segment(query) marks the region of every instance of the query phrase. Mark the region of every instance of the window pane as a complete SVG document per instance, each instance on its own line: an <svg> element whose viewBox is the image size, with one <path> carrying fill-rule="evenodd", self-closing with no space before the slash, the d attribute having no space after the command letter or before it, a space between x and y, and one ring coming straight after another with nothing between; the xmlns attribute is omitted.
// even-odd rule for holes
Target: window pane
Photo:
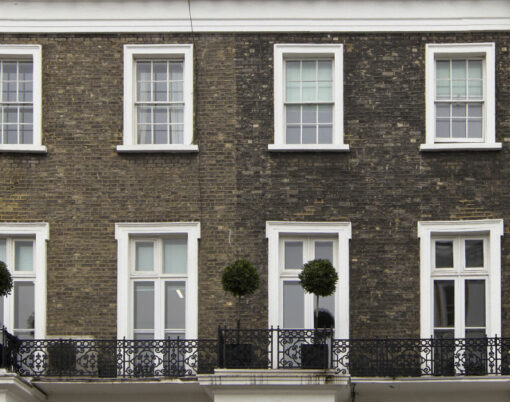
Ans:
<svg viewBox="0 0 510 402"><path fill-rule="evenodd" d="M328 102L332 101L332 82L319 82L318 85L318 101L321 102Z"/></svg>
<svg viewBox="0 0 510 402"><path fill-rule="evenodd" d="M286 133L286 143L289 144L300 144L301 140L300 137L300 127L298 126L287 126Z"/></svg>
<svg viewBox="0 0 510 402"><path fill-rule="evenodd" d="M136 242L136 271L154 271L154 246L153 242Z"/></svg>
<svg viewBox="0 0 510 402"><path fill-rule="evenodd" d="M187 273L187 239L183 238L184 239L166 239L163 243L164 273L174 273L172 274Z"/></svg>
<svg viewBox="0 0 510 402"><path fill-rule="evenodd" d="M283 328L304 328L304 316L303 312L304 306L304 290L298 282L283 282Z"/></svg>
<svg viewBox="0 0 510 402"><path fill-rule="evenodd" d="M481 118L482 116L482 104L480 103L470 103L468 107L468 116L471 117L477 117Z"/></svg>
<svg viewBox="0 0 510 402"><path fill-rule="evenodd" d="M33 127L30 123L30 125L21 125L20 129L21 141L22 144L32 144L33 142Z"/></svg>
<svg viewBox="0 0 510 402"><path fill-rule="evenodd" d="M134 329L154 329L154 282L134 282Z"/></svg>
<svg viewBox="0 0 510 402"><path fill-rule="evenodd" d="M302 81L316 81L317 79L316 62L315 60L313 61L303 61L302 64Z"/></svg>
<svg viewBox="0 0 510 402"><path fill-rule="evenodd" d="M184 123L183 118L184 112L183 107L179 106L175 106L170 108L170 123Z"/></svg>
<svg viewBox="0 0 510 402"><path fill-rule="evenodd" d="M176 82L172 82L170 88L171 93L170 96L170 101L177 102L183 101L183 83L182 81L178 81Z"/></svg>
<svg viewBox="0 0 510 402"><path fill-rule="evenodd" d="M183 144L184 142L183 138L184 134L183 125L181 124L177 124L179 125L172 125L170 126L171 134L171 144Z"/></svg>
<svg viewBox="0 0 510 402"><path fill-rule="evenodd" d="M303 82L302 85L302 101L305 102L314 102L317 100L316 91L317 91L316 86L316 82L314 81L312 82Z"/></svg>
<svg viewBox="0 0 510 402"><path fill-rule="evenodd" d="M481 329L466 329L465 333L465 337L469 339L484 338L486 337L486 333L484 329L480 330Z"/></svg>
<svg viewBox="0 0 510 402"><path fill-rule="evenodd" d="M449 138L450 136L450 121L448 120L437 120L436 123L436 137L441 138Z"/></svg>
<svg viewBox="0 0 510 402"><path fill-rule="evenodd" d="M333 242L331 241L316 241L315 244L315 259L325 259L331 261L329 262L333 262Z"/></svg>
<svg viewBox="0 0 510 402"><path fill-rule="evenodd" d="M450 97L450 81L442 80L438 80L436 83L436 97L439 99L449 99Z"/></svg>
<svg viewBox="0 0 510 402"><path fill-rule="evenodd" d="M318 141L319 144L332 144L332 126L319 126Z"/></svg>
<svg viewBox="0 0 510 402"><path fill-rule="evenodd" d="M152 101L151 100L151 83L149 82L139 82L137 85L137 101L142 102Z"/></svg>
<svg viewBox="0 0 510 402"><path fill-rule="evenodd" d="M0 297L0 328L4 326L4 297Z"/></svg>
<svg viewBox="0 0 510 402"><path fill-rule="evenodd" d="M453 241L435 241L435 268L453 268Z"/></svg>
<svg viewBox="0 0 510 402"><path fill-rule="evenodd" d="M32 102L33 98L32 87L32 82L24 82L19 84L19 101L22 102Z"/></svg>
<svg viewBox="0 0 510 402"><path fill-rule="evenodd" d="M4 125L4 142L8 144L17 144L18 142L18 125L14 124L10 124L8 125Z"/></svg>
<svg viewBox="0 0 510 402"><path fill-rule="evenodd" d="M316 127L315 125L313 126L303 126L302 131L302 140L303 144L315 144L317 143L316 134Z"/></svg>
<svg viewBox="0 0 510 402"><path fill-rule="evenodd" d="M167 107L155 107L154 110L154 123L159 124L164 123L168 123L168 111Z"/></svg>
<svg viewBox="0 0 510 402"><path fill-rule="evenodd" d="M286 101L289 102L299 102L301 101L300 88L300 83L298 82L288 82L286 86Z"/></svg>
<svg viewBox="0 0 510 402"><path fill-rule="evenodd" d="M315 313L316 301L316 297L313 298L314 316L314 324L315 328L334 328L335 306L335 297L336 296L332 295L325 298L321 297L320 296L319 301L318 324L316 321Z"/></svg>
<svg viewBox="0 0 510 402"><path fill-rule="evenodd" d="M148 124L152 123L152 119L151 114L152 109L149 107L138 107L137 110L137 122L140 124Z"/></svg>
<svg viewBox="0 0 510 402"><path fill-rule="evenodd" d="M166 82L155 82L154 85L154 101L163 101L163 102L167 101L167 93L168 89L167 84Z"/></svg>
<svg viewBox="0 0 510 402"><path fill-rule="evenodd" d="M465 240L465 253L466 267L470 268L473 267L484 267L483 243L484 244L483 240Z"/></svg>
<svg viewBox="0 0 510 402"><path fill-rule="evenodd" d="M454 281L450 280L441 280L439 281L434 281L434 323L435 327L454 327Z"/></svg>
<svg viewBox="0 0 510 402"><path fill-rule="evenodd" d="M466 109L467 105L466 104L458 103L454 103L452 106L452 117L465 117L466 115Z"/></svg>
<svg viewBox="0 0 510 402"><path fill-rule="evenodd" d="M319 105L318 108L318 122L321 123L332 123L332 111L333 107L330 105Z"/></svg>
<svg viewBox="0 0 510 402"><path fill-rule="evenodd" d="M317 113L317 108L314 104L313 106L308 105L304 105L302 108L302 122L305 123L316 123Z"/></svg>
<svg viewBox="0 0 510 402"><path fill-rule="evenodd" d="M303 265L303 242L299 241L286 241L284 246L285 260L285 269L301 269Z"/></svg>
<svg viewBox="0 0 510 402"><path fill-rule="evenodd" d="M178 62L171 62L169 63L170 75L170 80L175 81L182 81L183 79L183 64L185 64L182 61Z"/></svg>
<svg viewBox="0 0 510 402"><path fill-rule="evenodd" d="M168 125L166 124L156 124L153 126L154 134L154 143L157 144L168 144Z"/></svg>
<svg viewBox="0 0 510 402"><path fill-rule="evenodd" d="M153 68L154 80L157 81L166 81L167 79L167 62L154 62L153 64Z"/></svg>
<svg viewBox="0 0 510 402"><path fill-rule="evenodd" d="M455 80L460 81L465 81L466 77L466 61L464 60L453 60L452 63L452 78L455 82Z"/></svg>
<svg viewBox="0 0 510 402"><path fill-rule="evenodd" d="M137 81L150 81L151 79L151 63L149 62L137 62Z"/></svg>
<svg viewBox="0 0 510 402"><path fill-rule="evenodd" d="M152 340L154 339L154 335L151 331L150 333L135 333L134 336L134 340Z"/></svg>
<svg viewBox="0 0 510 402"><path fill-rule="evenodd" d="M18 108L16 107L6 107L4 110L4 122L7 123L18 123Z"/></svg>
<svg viewBox="0 0 510 402"><path fill-rule="evenodd" d="M465 318L467 327L485 327L485 280L465 280Z"/></svg>
<svg viewBox="0 0 510 402"><path fill-rule="evenodd" d="M482 121L480 120L469 120L468 123L468 138L482 138Z"/></svg>
<svg viewBox="0 0 510 402"><path fill-rule="evenodd" d="M33 63L31 62L26 61L22 62L19 62L19 80L22 81L32 81L33 79Z"/></svg>
<svg viewBox="0 0 510 402"><path fill-rule="evenodd" d="M483 90L482 81L480 80L469 80L468 84L469 98L471 99L476 98L474 99L482 98L483 94Z"/></svg>
<svg viewBox="0 0 510 402"><path fill-rule="evenodd" d="M300 108L302 107L295 105L289 105L287 106L286 107L286 122L289 123L299 124L301 121Z"/></svg>
<svg viewBox="0 0 510 402"><path fill-rule="evenodd" d="M287 61L286 64L286 80L287 82L292 81L300 81L300 62L298 61Z"/></svg>
<svg viewBox="0 0 510 402"><path fill-rule="evenodd" d="M33 123L33 108L31 107L24 107L20 109L21 114L20 118L20 122L23 123Z"/></svg>
<svg viewBox="0 0 510 402"><path fill-rule="evenodd" d="M14 287L14 327L17 329L34 329L34 305L35 307L34 298L34 284L31 282L15 282Z"/></svg>
<svg viewBox="0 0 510 402"><path fill-rule="evenodd" d="M450 118L450 104L439 103L437 104L436 105L436 117Z"/></svg>
<svg viewBox="0 0 510 402"><path fill-rule="evenodd" d="M4 239L0 239L0 261L6 262L6 240Z"/></svg>
<svg viewBox="0 0 510 402"><path fill-rule="evenodd" d="M17 62L3 62L3 70L2 79L5 81L16 81L17 79Z"/></svg>
<svg viewBox="0 0 510 402"><path fill-rule="evenodd" d="M137 130L137 138L138 144L151 144L152 142L152 126L148 124L142 124L144 125L139 124Z"/></svg>
<svg viewBox="0 0 510 402"><path fill-rule="evenodd" d="M15 271L33 271L33 241L15 241Z"/></svg>
<svg viewBox="0 0 510 402"><path fill-rule="evenodd" d="M452 122L452 138L465 138L466 136L466 121L464 120L455 120L455 118Z"/></svg>
<svg viewBox="0 0 510 402"><path fill-rule="evenodd" d="M458 80L452 82L452 97L455 98L466 98L466 83L463 79L463 81L458 81Z"/></svg>
<svg viewBox="0 0 510 402"><path fill-rule="evenodd" d="M469 60L468 63L468 67L469 73L468 78L471 79L477 79L481 80L482 78L482 61L480 60Z"/></svg>
<svg viewBox="0 0 510 402"><path fill-rule="evenodd" d="M167 282L165 285L165 329L181 329L185 328L185 282Z"/></svg>
<svg viewBox="0 0 510 402"><path fill-rule="evenodd" d="M328 60L318 61L318 80L321 81L332 81L332 61Z"/></svg>
<svg viewBox="0 0 510 402"><path fill-rule="evenodd" d="M436 61L436 79L444 79L449 80L450 78L450 61Z"/></svg>

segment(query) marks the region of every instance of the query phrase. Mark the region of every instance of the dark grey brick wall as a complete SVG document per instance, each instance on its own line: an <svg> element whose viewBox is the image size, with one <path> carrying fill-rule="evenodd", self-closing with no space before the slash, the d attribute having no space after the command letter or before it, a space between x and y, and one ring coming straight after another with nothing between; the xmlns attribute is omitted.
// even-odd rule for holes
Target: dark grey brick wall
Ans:
<svg viewBox="0 0 510 402"><path fill-rule="evenodd" d="M43 45L43 142L48 148L47 155L0 154L0 221L45 221L50 223L50 241L48 245L48 334L112 337L116 335L116 263L115 222L201 221L202 228L199 259L199 331L201 336L214 336L217 324L233 324L235 315L233 300L220 289L221 269L237 257L252 259L262 274L262 288L244 303L242 323L253 328L267 325L267 244L264 224L268 220L325 221L352 221L353 233L351 244L351 336L417 336L419 332L419 246L416 234L417 221L492 218L509 219L510 70L509 33L448 34L195 34L195 142L200 146L199 154L117 154L114 147L122 143L123 43L192 43L193 37L184 34L98 35L0 35L0 43L37 43ZM424 65L425 43L496 42L497 71L497 140L505 143L501 152L420 153L419 146L424 140ZM351 147L350 153L269 153L266 146L273 141L273 43L344 43L344 114L346 141ZM507 225L503 246L503 333L510 337L510 232Z"/></svg>

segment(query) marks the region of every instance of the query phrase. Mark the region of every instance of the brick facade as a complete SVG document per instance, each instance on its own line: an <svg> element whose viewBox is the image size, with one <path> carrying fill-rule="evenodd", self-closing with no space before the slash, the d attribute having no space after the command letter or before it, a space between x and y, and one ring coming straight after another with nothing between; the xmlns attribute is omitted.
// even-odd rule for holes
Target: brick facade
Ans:
<svg viewBox="0 0 510 402"><path fill-rule="evenodd" d="M419 245L416 233L417 221L498 218L510 221L509 153L510 101L510 37L507 32L489 33L296 34L110 34L0 35L0 43L35 43L43 46L43 144L48 147L47 155L0 153L0 221L42 221L50 223L50 240L48 244L48 336L71 335L116 336L116 245L113 226L117 222L159 222L200 221L202 227L199 254L199 336L214 336L217 324L234 324L234 300L221 291L221 269L236 258L244 256L256 264L262 275L262 288L244 304L242 321L248 327L263 327L267 321L267 246L264 223L269 220L320 221L351 221L353 230L350 252L351 337L419 336ZM122 143L123 45L131 43L194 43L195 144L199 144L199 154L118 154L114 148ZM351 146L350 153L269 153L266 146L273 142L273 43L344 43L344 104L345 142ZM425 43L496 42L496 135L504 150L493 152L419 152L419 145L425 141ZM502 313L503 335L510 336L510 232L507 226L502 249Z"/></svg>

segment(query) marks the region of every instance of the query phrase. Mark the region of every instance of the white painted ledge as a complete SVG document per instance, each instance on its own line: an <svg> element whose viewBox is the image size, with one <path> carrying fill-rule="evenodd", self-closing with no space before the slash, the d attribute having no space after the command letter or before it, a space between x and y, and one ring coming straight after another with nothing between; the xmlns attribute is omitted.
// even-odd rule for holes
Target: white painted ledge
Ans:
<svg viewBox="0 0 510 402"><path fill-rule="evenodd" d="M7 402L16 402L20 401L29 402L35 402L47 400L47 396L37 388L33 386L30 382L13 373L8 372L4 369L0 369L0 400Z"/></svg>
<svg viewBox="0 0 510 402"><path fill-rule="evenodd" d="M3 152L27 153L47 153L47 149L46 146L38 145L27 145L11 144L13 145L7 144L0 144L0 153Z"/></svg>
<svg viewBox="0 0 510 402"><path fill-rule="evenodd" d="M268 150L272 152L348 152L350 149L348 144L312 144L308 145L298 144L268 144Z"/></svg>
<svg viewBox="0 0 510 402"><path fill-rule="evenodd" d="M446 143L424 144L420 144L420 150L425 152L444 151L496 151L502 149L502 143Z"/></svg>
<svg viewBox="0 0 510 402"><path fill-rule="evenodd" d="M191 145L175 144L169 145L121 145L117 146L117 152L122 153L193 153L199 151L198 145L190 144Z"/></svg>

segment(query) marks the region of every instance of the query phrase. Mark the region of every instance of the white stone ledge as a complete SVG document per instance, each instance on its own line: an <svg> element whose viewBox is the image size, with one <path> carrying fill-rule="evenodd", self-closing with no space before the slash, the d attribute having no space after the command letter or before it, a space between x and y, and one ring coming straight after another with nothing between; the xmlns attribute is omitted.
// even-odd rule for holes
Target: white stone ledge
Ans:
<svg viewBox="0 0 510 402"><path fill-rule="evenodd" d="M348 144L312 144L308 145L296 144L268 144L268 150L272 152L349 152L350 148Z"/></svg>
<svg viewBox="0 0 510 402"><path fill-rule="evenodd" d="M434 144L420 144L420 150L425 152L446 151L496 151L502 149L502 143L438 143Z"/></svg>
<svg viewBox="0 0 510 402"><path fill-rule="evenodd" d="M198 145L190 144L191 145L174 144L169 145L121 145L117 146L117 152L122 153L194 153L199 151Z"/></svg>
<svg viewBox="0 0 510 402"><path fill-rule="evenodd" d="M0 153L4 152L23 153L47 153L47 149L46 146L39 145L35 145L5 144L0 144Z"/></svg>

